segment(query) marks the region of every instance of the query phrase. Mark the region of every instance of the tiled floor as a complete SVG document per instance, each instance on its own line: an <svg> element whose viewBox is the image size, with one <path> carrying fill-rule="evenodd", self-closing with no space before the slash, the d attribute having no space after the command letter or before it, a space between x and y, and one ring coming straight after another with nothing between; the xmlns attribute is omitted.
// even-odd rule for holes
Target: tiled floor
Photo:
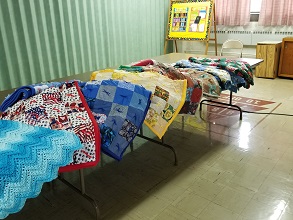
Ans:
<svg viewBox="0 0 293 220"><path fill-rule="evenodd" d="M293 220L293 117L259 114L244 113L242 123L238 119L238 115L223 117L219 119L208 120L209 115L205 106L201 119L198 114L194 119L185 118L185 125L182 131L181 116L172 125L165 137L165 141L176 148L179 160L178 166L173 165L173 156L170 150L136 137L133 152L129 150L121 162L112 161L104 155L100 166L86 171L87 192L93 196L98 202L102 219L112 220L116 219L131 220L143 219L168 220L181 220L185 219L206 220ZM53 191L49 185L44 185L41 195L34 199L29 200L22 211L7 218L8 219L94 219L94 212L91 204L56 179ZM276 108L273 113L282 113L293 114L293 81L289 79L263 79L255 78L255 86L248 90L242 88L237 95L252 98L268 100L276 103L267 105L267 109L260 112L269 112ZM77 174L70 173L65 176L77 184ZM151 135L146 128L145 133Z"/></svg>

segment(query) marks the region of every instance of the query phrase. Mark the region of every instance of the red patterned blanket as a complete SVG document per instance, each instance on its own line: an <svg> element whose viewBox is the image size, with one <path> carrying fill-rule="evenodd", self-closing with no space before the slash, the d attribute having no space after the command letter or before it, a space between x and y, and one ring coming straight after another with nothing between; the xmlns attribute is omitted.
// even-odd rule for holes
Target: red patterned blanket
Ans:
<svg viewBox="0 0 293 220"><path fill-rule="evenodd" d="M55 87L49 88L37 95L33 96L28 99L19 101L6 111L0 118L8 120L13 120L36 126L47 127L56 130L65 130L73 132L80 138L83 148L74 152L72 163L64 167L60 168L59 172L65 172L88 167L94 166L98 163L100 156L100 132L96 122L81 92L77 82L73 82L69 83L66 83L59 87Z"/></svg>

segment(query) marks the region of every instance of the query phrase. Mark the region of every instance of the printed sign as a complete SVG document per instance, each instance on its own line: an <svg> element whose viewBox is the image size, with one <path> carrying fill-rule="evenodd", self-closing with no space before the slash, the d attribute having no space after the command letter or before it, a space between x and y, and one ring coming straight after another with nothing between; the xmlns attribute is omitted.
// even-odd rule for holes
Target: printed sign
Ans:
<svg viewBox="0 0 293 220"><path fill-rule="evenodd" d="M176 39L197 40L207 40L209 31L210 22L210 18L213 5L213 1L203 1L197 0L199 1L183 2L172 2L171 4L169 21L169 25L168 38L171 39Z"/></svg>
<svg viewBox="0 0 293 220"><path fill-rule="evenodd" d="M239 106L242 109L246 111L259 111L268 109L268 108L264 106L276 103L274 102L251 98L244 97L238 96L233 95L232 100L232 104ZM211 119L211 116L213 119L218 118L224 117L226 116L239 115L239 113L237 110L229 109L224 107L220 107L208 106L208 112L212 113L209 118ZM229 103L230 95L228 94L221 94L220 98L216 101L219 101L225 103Z"/></svg>

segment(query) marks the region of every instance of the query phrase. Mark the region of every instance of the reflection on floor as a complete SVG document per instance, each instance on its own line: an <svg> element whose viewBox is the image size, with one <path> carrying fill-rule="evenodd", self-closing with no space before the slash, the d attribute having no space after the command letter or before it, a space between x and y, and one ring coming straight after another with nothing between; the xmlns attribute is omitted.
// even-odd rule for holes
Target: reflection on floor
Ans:
<svg viewBox="0 0 293 220"><path fill-rule="evenodd" d="M134 142L134 152L129 150L121 162L116 162L103 155L103 162L97 167L86 171L87 192L97 199L100 209L102 219L116 219L135 220L139 219L174 220L190 219L203 220L243 220L247 219L254 220L262 219L278 220L293 219L293 117L258 114L244 113L242 122L238 121L239 116L237 112L215 116L219 111L213 113L213 109L205 106L201 118L198 114L195 118L185 117L184 127L182 127L181 116L174 122L165 137L165 142L175 147L179 158L179 166L173 166L173 156L170 150L138 138ZM50 185L44 185L41 195L28 201L22 211L16 214L11 215L6 219L94 219L94 211L89 203L56 179L52 189ZM255 85L248 90L242 89L235 95L252 99L266 100L272 102L265 105L265 109L255 109L259 112L268 112L293 114L293 96L292 89L293 81L289 79L263 79L255 78ZM64 176L78 184L77 173L69 173ZM153 136L146 128L145 133Z"/></svg>

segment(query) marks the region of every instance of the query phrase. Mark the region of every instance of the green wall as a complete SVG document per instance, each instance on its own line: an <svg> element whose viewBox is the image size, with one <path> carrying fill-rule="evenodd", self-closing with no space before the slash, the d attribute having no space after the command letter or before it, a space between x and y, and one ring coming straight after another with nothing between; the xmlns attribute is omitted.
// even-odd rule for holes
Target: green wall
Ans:
<svg viewBox="0 0 293 220"><path fill-rule="evenodd" d="M45 81L89 71L118 65L163 54L166 25L168 18L169 0L0 0L0 91L34 83Z"/></svg>

